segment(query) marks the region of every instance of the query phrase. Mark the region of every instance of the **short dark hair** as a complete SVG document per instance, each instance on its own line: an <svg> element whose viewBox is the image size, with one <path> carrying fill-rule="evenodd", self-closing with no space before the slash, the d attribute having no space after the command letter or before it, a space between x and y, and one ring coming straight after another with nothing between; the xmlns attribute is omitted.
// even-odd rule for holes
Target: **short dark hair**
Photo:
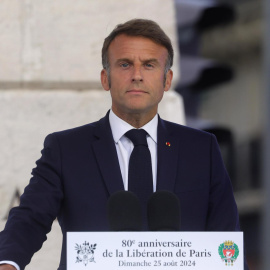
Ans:
<svg viewBox="0 0 270 270"><path fill-rule="evenodd" d="M117 35L124 34L130 36L139 36L147 38L158 44L162 45L167 49L168 53L165 69L165 75L172 66L173 64L173 59L174 53L170 38L169 38L156 22L146 19L133 19L121 24L117 25L111 33L105 39L103 44L102 53L102 62L103 68L109 72L109 65L108 50L111 43Z"/></svg>

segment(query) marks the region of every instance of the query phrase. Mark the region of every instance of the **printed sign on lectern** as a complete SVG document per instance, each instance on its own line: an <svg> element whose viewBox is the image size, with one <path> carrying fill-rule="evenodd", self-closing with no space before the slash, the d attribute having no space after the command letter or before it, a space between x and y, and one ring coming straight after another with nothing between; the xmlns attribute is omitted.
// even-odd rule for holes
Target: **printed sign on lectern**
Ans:
<svg viewBox="0 0 270 270"><path fill-rule="evenodd" d="M203 270L243 270L244 261L243 236L243 232L69 232L67 235L67 270L102 270L106 269L115 270L124 270L139 269L150 270L154 269L159 270L180 270L190 270L194 269Z"/></svg>

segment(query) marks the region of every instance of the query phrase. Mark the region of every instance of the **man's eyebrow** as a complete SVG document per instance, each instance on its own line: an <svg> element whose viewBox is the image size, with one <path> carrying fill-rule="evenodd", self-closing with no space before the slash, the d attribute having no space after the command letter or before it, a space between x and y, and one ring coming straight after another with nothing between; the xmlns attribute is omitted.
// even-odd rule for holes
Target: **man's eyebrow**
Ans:
<svg viewBox="0 0 270 270"><path fill-rule="evenodd" d="M154 58L149 58L151 59L146 59L141 62L146 62L159 63L158 59Z"/></svg>
<svg viewBox="0 0 270 270"><path fill-rule="evenodd" d="M128 63L132 62L132 60L127 58L119 58L121 59L117 59L116 63L124 62L128 62Z"/></svg>
<svg viewBox="0 0 270 270"><path fill-rule="evenodd" d="M154 58L150 58L146 59L142 59L141 62L142 64L146 64L150 63L156 65L156 66L160 66L160 63L158 59ZM127 63L132 64L133 62L133 60L128 58L120 58L116 60L115 64L117 65L121 63Z"/></svg>
<svg viewBox="0 0 270 270"><path fill-rule="evenodd" d="M151 58L147 59L143 59L140 61L144 63L148 62L159 63L158 59L154 58ZM122 62L132 62L134 61L128 58L120 58L116 61L117 63Z"/></svg>

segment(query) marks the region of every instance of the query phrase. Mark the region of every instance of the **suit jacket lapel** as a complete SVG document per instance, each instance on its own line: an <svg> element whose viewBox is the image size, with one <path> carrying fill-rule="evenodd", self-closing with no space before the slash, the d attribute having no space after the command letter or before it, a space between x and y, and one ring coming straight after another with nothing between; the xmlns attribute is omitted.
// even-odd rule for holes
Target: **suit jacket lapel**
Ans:
<svg viewBox="0 0 270 270"><path fill-rule="evenodd" d="M119 190L124 190L123 182L116 150L109 122L109 113L105 117L100 120L97 124L95 135L98 139L97 141L93 143L93 147L104 181L109 193L111 194ZM178 154L178 143L179 145L178 138L173 137L173 131L168 130L166 122L159 118L158 127L158 142L157 152L158 156L157 171L157 190L166 190L173 191L177 172Z"/></svg>
<svg viewBox="0 0 270 270"><path fill-rule="evenodd" d="M157 140L158 145L157 149L158 149L157 177L157 190L167 190L173 192L176 178L177 171L178 157L178 138L173 137L173 131L168 130L168 127L166 126L166 122L159 118L158 127L158 142Z"/></svg>
<svg viewBox="0 0 270 270"><path fill-rule="evenodd" d="M118 159L116 149L111 130L109 122L109 112L107 115L98 122L97 125L95 134L98 139L97 141L93 143L93 148L100 168L104 181L109 193L111 194L115 192L120 190L124 190L124 187L121 173Z"/></svg>

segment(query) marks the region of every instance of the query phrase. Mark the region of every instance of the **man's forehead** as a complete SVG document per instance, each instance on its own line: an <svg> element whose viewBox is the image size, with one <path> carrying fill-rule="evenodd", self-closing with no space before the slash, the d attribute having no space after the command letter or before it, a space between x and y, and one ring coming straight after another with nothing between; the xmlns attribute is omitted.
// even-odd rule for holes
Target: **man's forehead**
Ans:
<svg viewBox="0 0 270 270"><path fill-rule="evenodd" d="M168 53L167 49L162 45L155 42L151 39L146 37L140 36L130 36L125 34L121 34L115 37L115 38L111 43L108 50L109 54L126 55L124 54L128 55L136 52L142 55L147 55L151 58L157 58L155 57L151 57L150 55L163 55L167 57Z"/></svg>
<svg viewBox="0 0 270 270"><path fill-rule="evenodd" d="M129 41L132 42L132 41L152 43L154 45L159 46L165 48L165 46L164 46L150 38L151 37L148 37L140 35L128 35L123 33L118 35L112 40L110 45L109 47L114 43L121 43L125 41L125 42Z"/></svg>

